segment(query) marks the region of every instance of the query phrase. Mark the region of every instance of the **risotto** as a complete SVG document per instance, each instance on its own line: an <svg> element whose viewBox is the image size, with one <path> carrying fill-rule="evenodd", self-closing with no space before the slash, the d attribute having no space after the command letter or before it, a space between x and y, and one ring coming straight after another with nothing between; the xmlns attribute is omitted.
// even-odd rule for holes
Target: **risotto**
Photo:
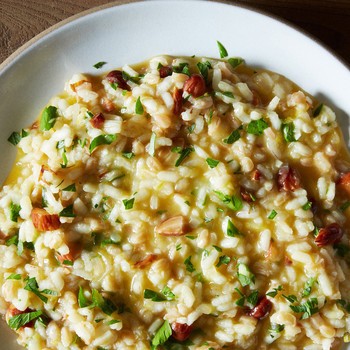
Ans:
<svg viewBox="0 0 350 350"><path fill-rule="evenodd" d="M333 111L282 76L272 72L250 68L239 58L228 58L223 46L219 43L222 59L160 56L135 66L128 65L98 77L76 74L66 84L62 94L51 99L38 120L33 125L11 135L9 139L18 149L17 161L0 193L0 311L7 323L18 335L18 343L29 349L140 349L251 349L318 350L337 349L349 339L350 317L349 223L350 213L350 159Z"/></svg>

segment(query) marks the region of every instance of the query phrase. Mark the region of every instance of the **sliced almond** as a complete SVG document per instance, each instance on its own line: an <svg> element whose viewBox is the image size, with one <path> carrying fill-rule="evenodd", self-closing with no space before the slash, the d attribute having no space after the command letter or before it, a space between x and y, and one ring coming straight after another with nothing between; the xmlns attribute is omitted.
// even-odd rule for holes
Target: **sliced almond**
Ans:
<svg viewBox="0 0 350 350"><path fill-rule="evenodd" d="M185 218L181 215L177 216L175 216L168 219L156 226L155 231L158 234L166 236L181 236L187 233L188 232L187 228L187 224Z"/></svg>
<svg viewBox="0 0 350 350"><path fill-rule="evenodd" d="M134 264L134 267L142 269L146 267L152 263L152 262L156 260L158 256L155 254L149 254L143 259L139 261Z"/></svg>
<svg viewBox="0 0 350 350"><path fill-rule="evenodd" d="M38 208L34 208L31 213L31 217L35 228L39 230L40 231L50 231L55 230L59 228L61 224L59 218L60 217L56 214L50 214L44 209Z"/></svg>

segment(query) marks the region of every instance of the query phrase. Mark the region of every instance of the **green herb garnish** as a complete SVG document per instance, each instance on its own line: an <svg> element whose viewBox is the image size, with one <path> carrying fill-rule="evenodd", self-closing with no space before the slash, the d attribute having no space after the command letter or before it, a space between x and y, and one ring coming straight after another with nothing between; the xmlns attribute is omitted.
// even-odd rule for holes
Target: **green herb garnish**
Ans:
<svg viewBox="0 0 350 350"><path fill-rule="evenodd" d="M268 217L268 219L272 220L276 217L278 213L273 209L270 213Z"/></svg>
<svg viewBox="0 0 350 350"><path fill-rule="evenodd" d="M133 208L135 199L133 196L133 198L127 199L123 199L122 201L124 205L125 210L129 210Z"/></svg>
<svg viewBox="0 0 350 350"><path fill-rule="evenodd" d="M76 192L76 187L74 182L73 184L72 184L68 186L61 190L63 191L72 192Z"/></svg>
<svg viewBox="0 0 350 350"><path fill-rule="evenodd" d="M192 256L189 256L189 257L185 259L184 263L186 267L186 270L190 272L194 272L196 269L195 270L194 266L191 261Z"/></svg>
<svg viewBox="0 0 350 350"><path fill-rule="evenodd" d="M231 57L233 58L228 58L228 61L230 65L234 68L235 68L240 65L240 64L244 62L245 61L241 58L237 57Z"/></svg>
<svg viewBox="0 0 350 350"><path fill-rule="evenodd" d="M172 330L170 325L168 321L165 321L162 326L158 329L153 338L151 343L153 348L153 349L157 349L158 346L163 344L169 339L172 334Z"/></svg>
<svg viewBox="0 0 350 350"><path fill-rule="evenodd" d="M104 66L107 62L101 61L93 65L94 68L99 69Z"/></svg>
<svg viewBox="0 0 350 350"><path fill-rule="evenodd" d="M222 200L225 205L230 209L236 211L242 209L243 205L242 200L236 196L235 195L229 196L231 195L227 195L219 191L214 191L214 192L220 200Z"/></svg>
<svg viewBox="0 0 350 350"><path fill-rule="evenodd" d="M75 217L76 215L74 214L73 205L74 204L72 204L68 206L62 210L59 214L60 217Z"/></svg>
<svg viewBox="0 0 350 350"><path fill-rule="evenodd" d="M217 40L217 45L219 50L220 58L224 58L228 56L228 53L225 47L218 41Z"/></svg>
<svg viewBox="0 0 350 350"><path fill-rule="evenodd" d="M143 106L141 102L140 95L137 99L135 107L135 113L141 115L144 113L144 109Z"/></svg>
<svg viewBox="0 0 350 350"><path fill-rule="evenodd" d="M40 130L42 131L46 131L51 129L54 125L58 116L57 112L57 108L54 106L48 106L43 110L40 121Z"/></svg>
<svg viewBox="0 0 350 350"><path fill-rule="evenodd" d="M253 273L250 270L247 265L243 263L239 263L237 267L237 275L238 279L242 286L243 287L250 285L255 283L255 277Z"/></svg>
<svg viewBox="0 0 350 350"><path fill-rule="evenodd" d="M284 138L286 142L293 142L297 141L294 134L295 127L293 122L288 122L290 123L283 123L281 127L282 133Z"/></svg>
<svg viewBox="0 0 350 350"><path fill-rule="evenodd" d="M257 135L262 135L264 130L269 127L266 121L262 118L260 119L251 121L248 125L247 128L247 133Z"/></svg>
<svg viewBox="0 0 350 350"><path fill-rule="evenodd" d="M10 318L8 323L10 328L16 330L24 326L30 322L40 317L40 316L44 313L40 310L37 311L29 312L16 315Z"/></svg>
<svg viewBox="0 0 350 350"><path fill-rule="evenodd" d="M17 222L20 215L19 216L20 209L21 211L21 206L18 204L14 204L16 203L11 202L10 207L10 220L14 222Z"/></svg>
<svg viewBox="0 0 350 350"><path fill-rule="evenodd" d="M95 148L101 145L109 145L114 141L116 140L117 136L113 134L103 134L96 137L92 140L90 144L89 149L90 155L95 149Z"/></svg>
<svg viewBox="0 0 350 350"><path fill-rule="evenodd" d="M240 128L237 129L233 131L232 132L227 138L223 139L223 142L227 144L232 144L238 140L240 139Z"/></svg>
<svg viewBox="0 0 350 350"><path fill-rule="evenodd" d="M214 159L208 158L207 157L206 161L210 168L215 168L219 163L219 161Z"/></svg>

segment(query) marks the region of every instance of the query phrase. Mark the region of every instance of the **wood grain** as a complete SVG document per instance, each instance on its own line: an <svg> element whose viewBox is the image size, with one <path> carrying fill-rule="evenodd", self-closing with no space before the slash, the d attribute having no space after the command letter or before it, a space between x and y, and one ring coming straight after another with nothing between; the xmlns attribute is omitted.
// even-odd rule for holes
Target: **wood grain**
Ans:
<svg viewBox="0 0 350 350"><path fill-rule="evenodd" d="M291 23L309 33L330 48L348 64L350 64L350 0L237 0L235 1L225 1L235 4L240 4L272 14ZM0 62L4 61L14 51L33 37L53 25L71 16L88 9L109 3L109 0L49 0L45 1L39 0L0 0Z"/></svg>

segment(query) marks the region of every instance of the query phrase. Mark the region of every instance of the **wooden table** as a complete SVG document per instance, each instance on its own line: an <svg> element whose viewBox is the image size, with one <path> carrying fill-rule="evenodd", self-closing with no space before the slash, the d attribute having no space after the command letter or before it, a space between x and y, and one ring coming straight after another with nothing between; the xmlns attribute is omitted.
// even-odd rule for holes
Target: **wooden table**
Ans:
<svg viewBox="0 0 350 350"><path fill-rule="evenodd" d="M350 0L232 0L227 2L245 5L277 16L284 19L314 36L331 49L350 66ZM39 33L58 22L82 11L111 2L107 0L52 0L48 1L34 0L0 0L0 63L3 61L19 47Z"/></svg>

